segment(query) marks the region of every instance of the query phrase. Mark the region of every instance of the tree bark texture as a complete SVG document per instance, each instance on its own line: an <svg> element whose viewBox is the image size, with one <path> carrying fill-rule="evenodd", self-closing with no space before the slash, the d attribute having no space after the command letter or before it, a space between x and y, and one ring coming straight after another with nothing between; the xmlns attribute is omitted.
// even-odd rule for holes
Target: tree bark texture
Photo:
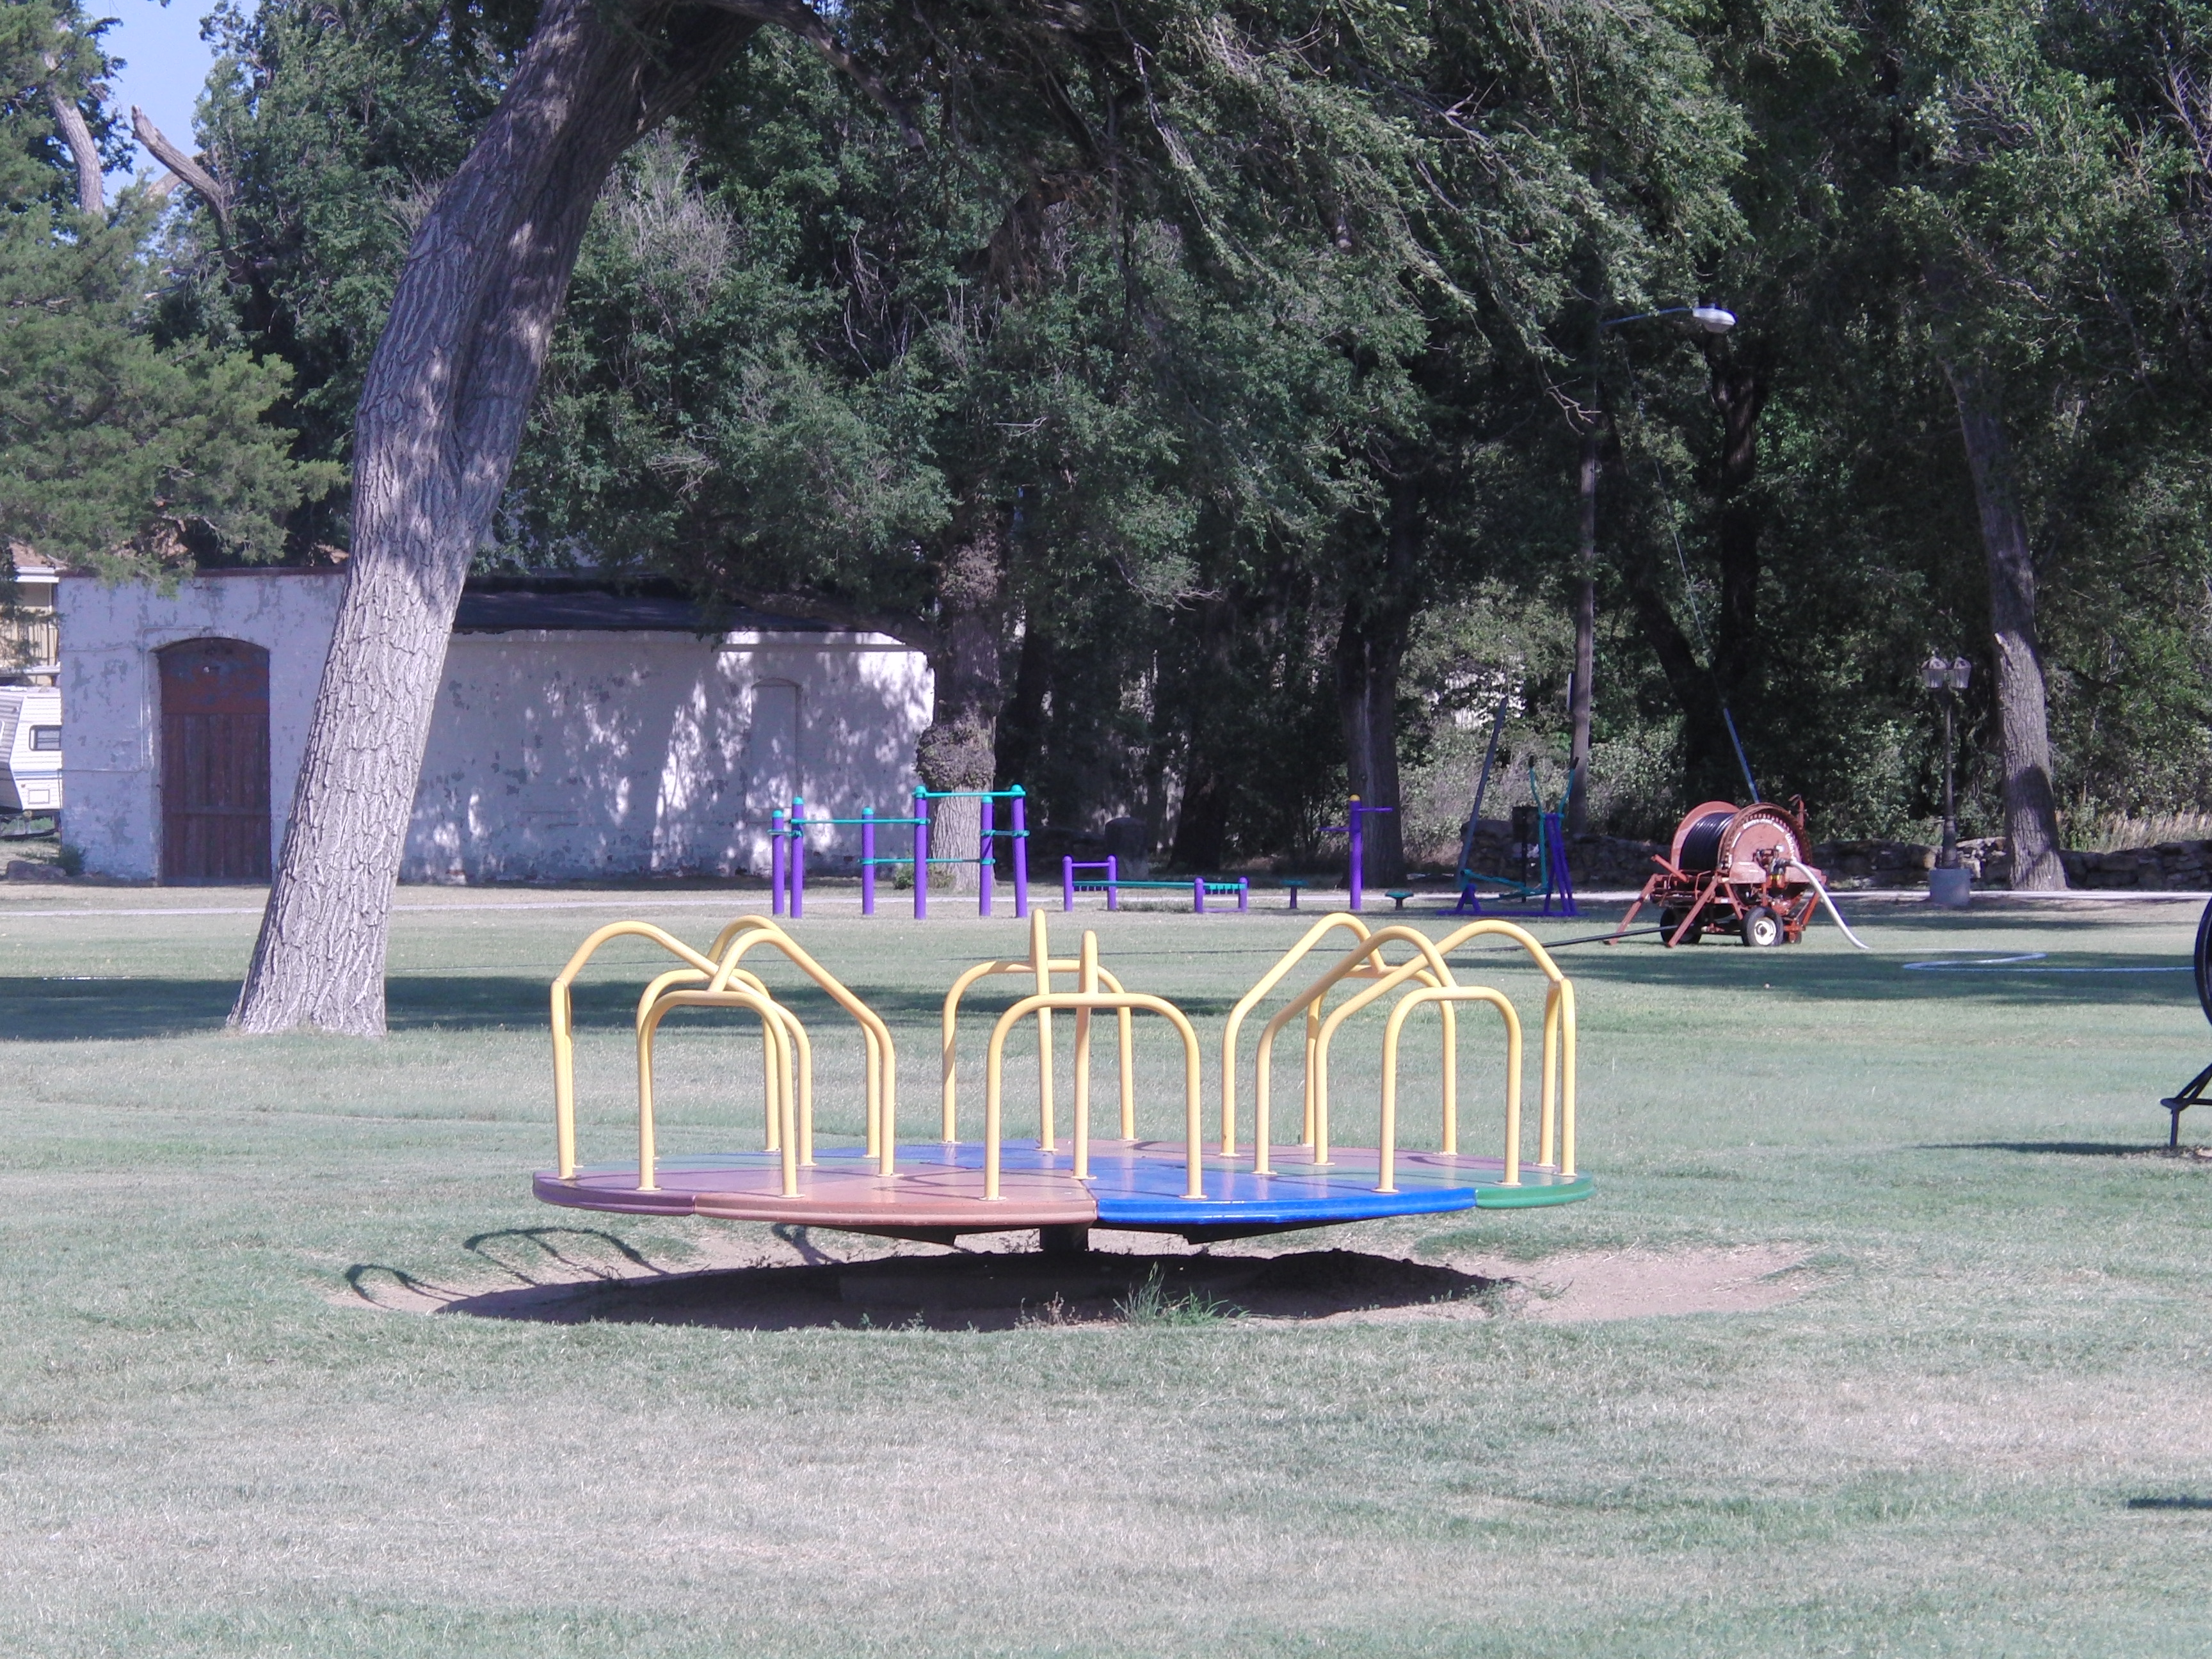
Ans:
<svg viewBox="0 0 2212 1659"><path fill-rule="evenodd" d="M1230 600L1218 599L1206 603L1199 627L1200 661L1194 665L1197 695L1193 700L1190 736L1170 854L1177 868L1195 872L1218 871L1224 864L1235 781L1234 726L1222 701L1235 695L1229 659L1237 625L1236 608Z"/></svg>
<svg viewBox="0 0 2212 1659"><path fill-rule="evenodd" d="M1006 624L1007 525L980 487L957 518L938 581L939 619L930 659L934 683L933 721L917 744L917 772L930 790L987 791L995 787L997 722L1003 701L1003 642ZM979 876L980 802L967 798L939 803L932 815L931 855L971 861L948 866L954 891L975 891ZM996 827L1006 828L1006 815L1000 813Z"/></svg>
<svg viewBox="0 0 2212 1659"><path fill-rule="evenodd" d="M1723 698L1734 704L1755 688L1759 665L1758 602L1762 571L1760 554L1761 510L1751 490L1757 471L1757 424L1769 392L1769 371L1764 356L1708 336L1709 397L1723 422L1723 441L1715 483L1719 506L1716 539L1720 581L1718 624L1711 645L1712 667Z"/></svg>
<svg viewBox="0 0 2212 1659"><path fill-rule="evenodd" d="M1579 477L1578 568L1576 586L1572 677L1570 696L1571 788L1566 807L1566 827L1571 833L1582 834L1587 827L1587 800L1592 726L1595 646L1597 495L1601 467L1601 420L1593 417L1583 434Z"/></svg>
<svg viewBox="0 0 2212 1659"><path fill-rule="evenodd" d="M624 149L690 99L759 27L757 21L709 13L641 9L625 27L593 0L549 0L501 106L417 233L366 378L356 423L351 560L270 897L232 1024L254 1033L307 1026L360 1036L382 1033L386 923L434 697L462 583L505 488L587 220L611 168Z"/></svg>
<svg viewBox="0 0 2212 1659"><path fill-rule="evenodd" d="M1947 362L1943 368L1954 395L1979 514L1987 568L2003 773L2002 799L2014 889L2059 891L2067 886L2059 847L2047 718L2046 684L2037 641L2035 582L2032 555L1996 386L1982 370Z"/></svg>
<svg viewBox="0 0 2212 1659"><path fill-rule="evenodd" d="M1622 575L1639 634L1656 659L1683 719L1683 769L1686 790L1692 799L1736 796L1740 775L1723 721L1713 676L1699 661L1692 642L1679 623L1663 591L1648 564L1624 564Z"/></svg>
<svg viewBox="0 0 2212 1659"><path fill-rule="evenodd" d="M1381 885L1402 882L1406 874L1405 835L1396 746L1396 707L1401 669L1415 612L1422 508L1419 483L1401 478L1392 485L1382 567L1375 580L1347 595L1336 655L1339 705L1346 741L1350 792L1368 806L1389 809L1364 819L1365 878Z"/></svg>

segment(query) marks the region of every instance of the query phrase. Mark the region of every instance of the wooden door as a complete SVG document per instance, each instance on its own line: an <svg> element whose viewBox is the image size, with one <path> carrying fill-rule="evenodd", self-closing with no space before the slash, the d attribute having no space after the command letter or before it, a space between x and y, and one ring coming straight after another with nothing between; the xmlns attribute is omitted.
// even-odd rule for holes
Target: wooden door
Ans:
<svg viewBox="0 0 2212 1659"><path fill-rule="evenodd" d="M161 703L162 877L167 882L267 881L270 874L268 653L258 646L228 639L200 639L174 644L158 653Z"/></svg>

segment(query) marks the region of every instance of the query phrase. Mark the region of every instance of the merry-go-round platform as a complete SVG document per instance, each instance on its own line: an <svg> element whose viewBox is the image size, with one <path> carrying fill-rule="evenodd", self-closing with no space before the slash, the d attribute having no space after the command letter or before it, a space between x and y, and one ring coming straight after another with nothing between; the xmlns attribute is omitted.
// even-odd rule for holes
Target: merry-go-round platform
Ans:
<svg viewBox="0 0 2212 1659"><path fill-rule="evenodd" d="M1132 992L1098 962L1096 934L1086 933L1077 957L1051 957L1042 915L1032 915L1029 958L979 963L957 978L943 1004L939 1139L896 1140L896 1050L888 1025L774 921L742 917L702 953L647 922L611 923L583 943L552 988L557 1166L534 1177L535 1196L555 1205L636 1215L682 1215L809 1226L948 1243L965 1234L1037 1229L1050 1241L1095 1227L1179 1234L1196 1242L1397 1216L1562 1205L1589 1197L1592 1182L1575 1169L1574 989L1536 939L1510 922L1484 918L1435 941L1407 926L1370 929L1353 914L1322 917L1235 1006L1219 1040L1218 1133L1206 1134L1200 1039L1187 1017L1167 1000ZM619 1164L578 1164L571 985L587 961L611 938L649 939L683 964L650 981L638 1000L638 1158ZM684 1009L720 1009L750 1015L762 1033L763 1146L757 1150L663 1157L657 1152L653 1088L654 1045L666 1018ZM746 961L763 949L828 994L858 1028L866 1053L867 1145L815 1147L812 1078L815 1036ZM1459 983L1446 958L1481 933L1520 944L1546 975L1534 1155L1523 1155L1521 1021L1511 1000L1492 988ZM1380 1003L1384 1026L1379 1147L1336 1146L1329 1138L1331 1042L1347 1019ZM1506 1043L1503 1137L1481 1154L1458 1146L1457 1027L1474 1003L1497 1013ZM1133 1016L1165 1019L1184 1049L1182 1139L1134 1138ZM991 975L1019 975L1037 988L998 1015L985 1045L981 1138L961 1139L958 1022L963 997ZM1402 1036L1413 1016L1433 1006L1443 1037L1418 1118L1436 1128L1414 1146L1397 1144ZM1299 1140L1281 1145L1272 1130L1276 1040L1295 1024L1303 1055ZM1091 1138L1093 1024L1113 1019L1119 1060L1118 1136ZM1006 1136L1006 1046L1011 1032L1035 1021L1037 1066L1021 1112L1036 1131L1026 1139ZM1339 932L1351 935L1318 976L1272 1012L1240 1069L1238 1039L1247 1020L1296 966ZM1073 1019L1073 1100L1054 1097L1054 1016ZM1250 1078L1249 1139L1240 1137L1239 1071Z"/></svg>

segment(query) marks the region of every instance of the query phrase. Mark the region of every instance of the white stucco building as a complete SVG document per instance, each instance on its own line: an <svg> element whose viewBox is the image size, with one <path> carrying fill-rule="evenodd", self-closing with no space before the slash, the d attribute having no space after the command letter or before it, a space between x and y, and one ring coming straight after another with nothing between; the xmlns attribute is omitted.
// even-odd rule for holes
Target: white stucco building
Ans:
<svg viewBox="0 0 2212 1659"><path fill-rule="evenodd" d="M805 619L738 613L709 635L693 605L672 590L615 592L580 580L530 578L471 581L449 643L400 878L452 882L646 874L766 872L769 812L803 795L810 816L902 815L913 787L915 745L930 715L933 685L924 657L883 635L840 631ZM337 572L262 568L204 572L167 592L65 575L59 597L68 842L82 851L87 872L139 880L264 879L279 848L344 577ZM825 830L809 848L832 864L854 848Z"/></svg>

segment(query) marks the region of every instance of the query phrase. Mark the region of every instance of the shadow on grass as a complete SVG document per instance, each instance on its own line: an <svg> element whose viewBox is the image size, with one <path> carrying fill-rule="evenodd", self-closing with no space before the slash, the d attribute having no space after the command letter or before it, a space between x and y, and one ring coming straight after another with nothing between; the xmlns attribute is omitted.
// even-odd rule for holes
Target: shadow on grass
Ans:
<svg viewBox="0 0 2212 1659"><path fill-rule="evenodd" d="M2162 1143L2105 1143L2078 1141L1978 1141L1960 1143L1926 1143L1911 1148L1917 1151L1954 1150L2003 1152L2023 1154L2100 1158L2141 1157L2167 1151Z"/></svg>
<svg viewBox="0 0 2212 1659"><path fill-rule="evenodd" d="M46 978L0 976L0 1042L123 1041L218 1033L224 1030L238 990L234 981L154 977ZM548 1018L546 983L514 975L395 975L386 982L387 1024L392 1032L434 1031L546 1030ZM573 1006L577 1029L629 1030L643 976L635 984L606 983L576 987ZM890 1022L934 1026L942 1007L943 988L854 985L855 993ZM779 995L811 1023L820 1020L827 1030L851 1029L848 1018L811 986L779 987ZM963 1004L963 1030L984 1032L1016 996L979 996ZM1194 1018L1219 1018L1234 1004L1231 997L1184 996L1177 1003ZM691 1024L744 1024L733 1015L693 1015Z"/></svg>
<svg viewBox="0 0 2212 1659"><path fill-rule="evenodd" d="M994 1331L1023 1326L1121 1322L1194 1325L1244 1316L1308 1321L1353 1311L1410 1309L1494 1297L1510 1284L1443 1267L1343 1250L1315 1250L1269 1258L1091 1252L1069 1255L958 1253L896 1256L848 1263L823 1257L803 1265L672 1274L647 1267L649 1276L616 1276L601 1265L585 1281L533 1284L451 1298L395 1269L361 1266L347 1274L357 1292L374 1303L377 1275L443 1301L443 1313L563 1325L600 1322L758 1330L886 1328Z"/></svg>
<svg viewBox="0 0 2212 1659"><path fill-rule="evenodd" d="M2212 1497L2193 1495L2145 1496L2126 1499L2125 1507L2130 1510L2147 1511L2212 1511Z"/></svg>
<svg viewBox="0 0 2212 1659"><path fill-rule="evenodd" d="M1589 991L1609 985L1820 1002L1948 1002L2028 1008L2193 1007L2195 999L2184 950L2170 957L2066 948L2075 937L2112 927L2108 920L2033 915L1973 917L1971 945L1960 943L1959 922L1953 917L1883 915L1875 922L1882 949L1873 955L1789 948L1754 951L1718 941L1668 951L1648 939L1564 952L1561 964ZM0 1041L34 1042L169 1037L222 1030L237 989L228 978L20 976L0 978ZM545 1030L547 979L532 975L399 975L386 981L388 1022L392 1032ZM1273 959L1279 942L1195 945L1179 951L1149 938L1128 963L1141 987L1146 960L1214 954L1246 959L1222 968L1219 988L1181 991L1174 999L1194 1018L1221 1018L1246 984ZM578 985L573 995L580 1029L629 1030L646 969ZM944 985L880 984L854 979L851 988L888 1020L932 1028L940 1011ZM1455 952L1455 965L1505 983L1533 969L1515 947L1495 944ZM969 1021L982 1029L1024 991L1016 977L980 987L966 1005ZM1945 972L1909 971L1912 960L1965 960L2041 950L2045 960ZM793 987L787 1000L805 1018L842 1018L813 987ZM1335 955L1327 950L1312 958L1316 972Z"/></svg>
<svg viewBox="0 0 2212 1659"><path fill-rule="evenodd" d="M1924 954L1890 951L1879 955L1793 953L1788 946L1763 951L1723 945L1596 952L1579 950L1561 957L1561 967L1583 985L1633 984L1646 989L1723 990L1747 998L1774 997L1818 1002L1922 1003L1939 1001L2036 1008L2170 1007L2193 1011L2197 1004L2186 960L2167 963L2128 952L2052 951L2045 961L1939 972L1907 969L1906 962L1984 957L2013 953L2010 946L1978 944L1970 948L1933 943ZM2048 939L2021 949L2049 949ZM1468 961L1455 954L1455 969Z"/></svg>

